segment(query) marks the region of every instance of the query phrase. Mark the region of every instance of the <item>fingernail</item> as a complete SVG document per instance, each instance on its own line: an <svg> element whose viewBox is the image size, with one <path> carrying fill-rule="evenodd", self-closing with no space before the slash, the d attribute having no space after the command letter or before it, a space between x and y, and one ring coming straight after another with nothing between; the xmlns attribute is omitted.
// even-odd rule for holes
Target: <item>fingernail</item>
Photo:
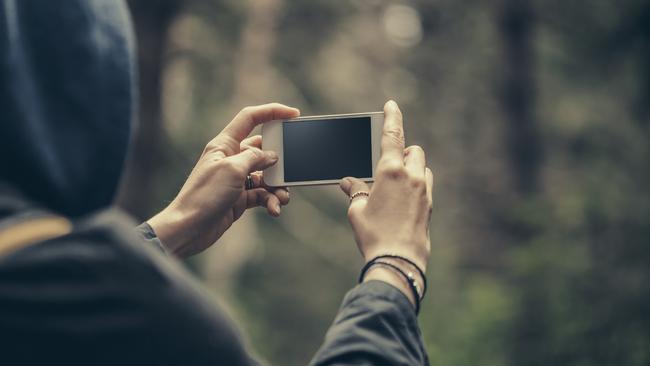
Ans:
<svg viewBox="0 0 650 366"><path fill-rule="evenodd" d="M266 153L269 159L274 160L278 160L278 154L274 151L267 151Z"/></svg>
<svg viewBox="0 0 650 366"><path fill-rule="evenodd" d="M281 211L281 209L280 204L276 203L274 206L275 212L279 215Z"/></svg>
<svg viewBox="0 0 650 366"><path fill-rule="evenodd" d="M387 103L388 105L388 109L389 109L396 112L399 111L400 111L398 104L393 100L392 99Z"/></svg>

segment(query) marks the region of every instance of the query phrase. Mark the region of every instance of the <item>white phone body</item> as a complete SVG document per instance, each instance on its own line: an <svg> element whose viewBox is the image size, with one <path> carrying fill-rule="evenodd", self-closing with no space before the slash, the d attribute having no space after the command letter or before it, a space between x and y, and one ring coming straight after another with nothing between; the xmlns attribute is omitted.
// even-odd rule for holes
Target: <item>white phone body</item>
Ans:
<svg viewBox="0 0 650 366"><path fill-rule="evenodd" d="M370 117L370 133L371 163L371 175L356 177L368 182L373 181L376 167L380 156L380 145L384 119L384 112L371 112L369 113L360 113L316 116L308 116L285 120L275 120L262 124L263 150L269 150L274 151L279 155L279 159L277 163L264 171L264 181L266 185L274 187L285 186L321 185L328 184L338 184L344 176L330 179L308 180L297 180L285 181L285 158L284 129L283 127L285 123L300 123L309 121L345 119L354 119L364 117Z"/></svg>

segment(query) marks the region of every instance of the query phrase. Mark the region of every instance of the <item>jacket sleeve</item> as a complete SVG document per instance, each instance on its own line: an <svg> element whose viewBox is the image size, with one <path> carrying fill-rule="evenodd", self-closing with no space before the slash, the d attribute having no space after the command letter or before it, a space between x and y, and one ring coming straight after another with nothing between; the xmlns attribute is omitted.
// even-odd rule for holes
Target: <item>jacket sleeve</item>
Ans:
<svg viewBox="0 0 650 366"><path fill-rule="evenodd" d="M313 366L336 365L429 365L428 357L424 348L414 308L405 295L394 287L381 281L368 281L352 289L345 297L333 324L327 332L324 343L311 362Z"/></svg>
<svg viewBox="0 0 650 366"><path fill-rule="evenodd" d="M167 252L151 226L146 222L141 223L143 224L138 225L135 229L136 233L141 240L149 245L167 255Z"/></svg>

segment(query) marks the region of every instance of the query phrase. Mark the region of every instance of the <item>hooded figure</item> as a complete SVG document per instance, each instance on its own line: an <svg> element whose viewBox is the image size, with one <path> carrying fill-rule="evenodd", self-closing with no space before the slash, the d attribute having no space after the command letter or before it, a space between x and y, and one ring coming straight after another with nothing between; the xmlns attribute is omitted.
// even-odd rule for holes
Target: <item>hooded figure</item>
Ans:
<svg viewBox="0 0 650 366"><path fill-rule="evenodd" d="M18 226L27 218L41 218L53 214L72 219L72 234L39 243L0 257L0 343L3 349L0 364L46 364L59 359L55 364L198 364L252 364L231 324L193 285L185 273L168 262L152 246L142 245L130 220L115 210L107 210L112 203L126 156L134 111L134 43L127 6L123 1L98 0L50 1L26 0L1 0L0 6L0 228ZM155 235L145 226L140 226L139 233L156 245Z"/></svg>
<svg viewBox="0 0 650 366"><path fill-rule="evenodd" d="M233 324L180 265L165 256L153 230L146 223L134 229L134 223L118 210L110 208L125 160L134 110L134 45L127 5L121 0L70 0L64 1L0 0L0 346L1 365L55 364L70 365L255 365ZM397 290L379 282L368 282L350 291L313 364L427 364L412 304Z"/></svg>
<svg viewBox="0 0 650 366"><path fill-rule="evenodd" d="M4 0L0 9L0 48L1 52L0 77L0 181L20 190L23 195L46 208L74 218L108 206L113 200L126 155L134 107L133 78L134 70L134 45L126 6L123 2L95 0L58 2L54 1Z"/></svg>

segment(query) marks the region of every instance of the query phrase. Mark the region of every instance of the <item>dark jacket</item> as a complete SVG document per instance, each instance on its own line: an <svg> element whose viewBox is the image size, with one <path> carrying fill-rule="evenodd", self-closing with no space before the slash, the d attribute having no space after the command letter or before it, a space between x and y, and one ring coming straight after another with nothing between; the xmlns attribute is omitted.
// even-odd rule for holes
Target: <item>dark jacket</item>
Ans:
<svg viewBox="0 0 650 366"><path fill-rule="evenodd" d="M19 248L0 255L0 364L130 365L248 365L256 363L230 319L181 265L165 255L155 234L147 224L136 227L126 215L110 207L127 150L134 102L133 44L127 10L123 1L97 0L43 1L31 0L0 0L0 242L3 231L39 217L58 215L70 218L73 225L70 233ZM368 282L349 291L312 364L319 365L413 365L428 364L413 307L400 291L382 282Z"/></svg>

